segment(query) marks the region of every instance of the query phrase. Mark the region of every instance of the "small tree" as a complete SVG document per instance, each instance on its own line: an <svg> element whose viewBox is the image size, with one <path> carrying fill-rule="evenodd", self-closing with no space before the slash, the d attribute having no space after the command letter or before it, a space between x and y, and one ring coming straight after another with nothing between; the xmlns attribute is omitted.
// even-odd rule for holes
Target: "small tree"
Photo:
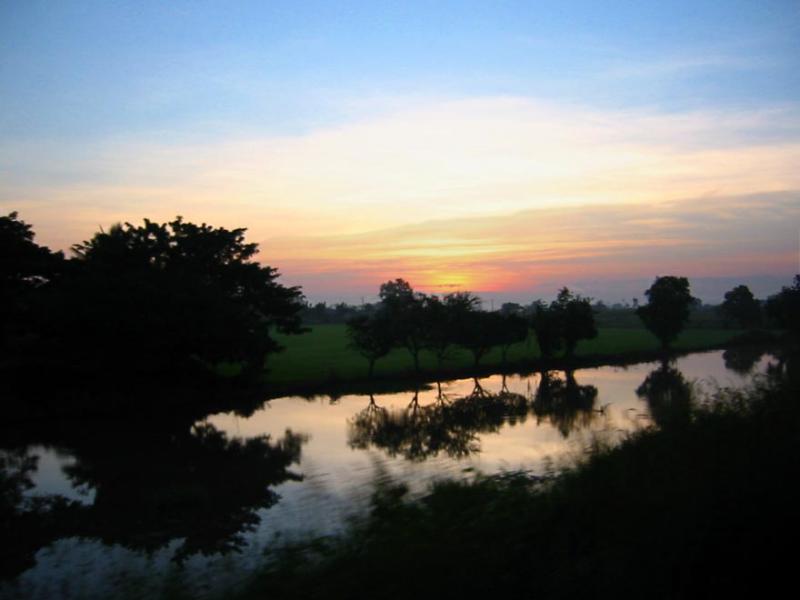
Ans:
<svg viewBox="0 0 800 600"><path fill-rule="evenodd" d="M660 341L663 348L668 348L677 337L688 321L691 305L697 300L690 295L689 283L687 277L663 276L657 278L645 294L648 300L648 304L639 307L636 312L646 326Z"/></svg>
<svg viewBox="0 0 800 600"><path fill-rule="evenodd" d="M537 301L533 306L531 321L531 326L534 330L542 357L547 358L551 358L561 349L562 343L560 316L558 312L541 301Z"/></svg>
<svg viewBox="0 0 800 600"><path fill-rule="evenodd" d="M389 353L394 344L394 337L392 327L385 313L381 312L372 316L358 315L347 322L347 329L350 340L349 346L357 351L369 361L368 375L371 379L373 375L375 362Z"/></svg>
<svg viewBox="0 0 800 600"><path fill-rule="evenodd" d="M398 345L407 349L412 356L415 372L419 373L420 369L419 360L419 354L425 346L426 330L425 308L426 298L424 294L416 293L408 282L399 278L381 285L379 294L381 299L382 307L391 323L394 341Z"/></svg>
<svg viewBox="0 0 800 600"><path fill-rule="evenodd" d="M466 320L472 316L480 302L477 297L468 292L457 292L446 295L442 300L435 296L430 296L425 298L424 313L425 324L424 331L424 344L436 357L438 366L440 369L450 350L459 337L459 333Z"/></svg>
<svg viewBox="0 0 800 600"><path fill-rule="evenodd" d="M746 285L739 285L726 293L722 304L720 308L725 317L745 328L754 327L758 326L761 321L761 308L759 303L754 297L752 293Z"/></svg>
<svg viewBox="0 0 800 600"><path fill-rule="evenodd" d="M551 309L556 311L559 316L558 320L561 328L561 336L563 340L567 356L572 357L578 342L583 339L592 339L598 336L593 310L591 304L591 299L572 294L565 286L560 291L555 302L551 305Z"/></svg>
<svg viewBox="0 0 800 600"><path fill-rule="evenodd" d="M528 323L525 318L515 313L505 314L500 313L500 319L497 319L497 329L496 338L501 350L502 363L505 365L507 361L507 354L510 348L515 344L525 341L528 335Z"/></svg>
<svg viewBox="0 0 800 600"><path fill-rule="evenodd" d="M493 347L499 343L499 332L502 326L502 317L497 313L474 311L463 323L458 334L458 343L472 353L474 361L474 366L478 366L480 361Z"/></svg>

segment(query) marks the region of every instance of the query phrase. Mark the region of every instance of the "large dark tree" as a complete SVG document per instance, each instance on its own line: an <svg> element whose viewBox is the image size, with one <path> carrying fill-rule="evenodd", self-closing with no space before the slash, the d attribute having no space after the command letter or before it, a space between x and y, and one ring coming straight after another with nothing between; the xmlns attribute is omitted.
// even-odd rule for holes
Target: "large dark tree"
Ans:
<svg viewBox="0 0 800 600"><path fill-rule="evenodd" d="M749 288L745 285L740 285L725 293L724 300L720 308L723 314L726 318L744 328L755 327L759 325L761 321L761 310L760 303L754 297Z"/></svg>
<svg viewBox="0 0 800 600"><path fill-rule="evenodd" d="M298 313L302 307L300 288L280 286L277 270L254 261L259 246L244 241L245 229L227 229L189 223L179 218L163 225L146 220L143 225L117 225L72 248L75 256L70 262L68 272L58 286L50 311L49 332L61 351L69 347L68 358L81 368L115 374L177 373L192 365L209 365L222 361L237 361L253 372L261 372L266 355L281 349L270 333L275 330L287 333L302 332Z"/></svg>
<svg viewBox="0 0 800 600"><path fill-rule="evenodd" d="M27 333L30 327L31 305L35 300L34 296L59 272L63 265L63 256L60 252L54 253L47 248L36 244L34 240L35 235L30 225L19 219L15 211L6 216L0 216L0 348L9 335Z"/></svg>
<svg viewBox="0 0 800 600"><path fill-rule="evenodd" d="M636 312L646 326L660 341L664 349L668 348L683 329L689 318L691 305L696 301L691 295L687 277L663 276L657 278L645 294L648 299L648 304L638 308Z"/></svg>

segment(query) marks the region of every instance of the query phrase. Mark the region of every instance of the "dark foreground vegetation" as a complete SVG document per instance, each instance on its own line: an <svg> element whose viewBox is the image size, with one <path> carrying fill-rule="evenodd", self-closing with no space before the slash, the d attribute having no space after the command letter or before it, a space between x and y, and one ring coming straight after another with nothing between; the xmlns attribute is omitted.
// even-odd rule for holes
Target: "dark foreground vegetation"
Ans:
<svg viewBox="0 0 800 600"><path fill-rule="evenodd" d="M667 363L639 391L660 403L659 427L644 430L611 450L598 443L583 463L563 473L534 478L522 473L479 479L470 483L443 481L421 500L408 500L405 488L385 484L375 492L371 512L340 537L319 539L280 550L236 598L430 598L457 597L570 598L584 597L669 598L768 596L793 583L794 553L790 548L798 531L800 492L793 479L800 466L800 382L796 359L785 357L746 393L723 392L696 406Z"/></svg>

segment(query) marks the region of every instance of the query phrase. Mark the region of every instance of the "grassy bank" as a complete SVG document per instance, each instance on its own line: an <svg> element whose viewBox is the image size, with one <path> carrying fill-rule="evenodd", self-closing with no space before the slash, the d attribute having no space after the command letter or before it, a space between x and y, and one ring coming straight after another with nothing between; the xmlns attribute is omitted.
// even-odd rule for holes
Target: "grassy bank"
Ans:
<svg viewBox="0 0 800 600"><path fill-rule="evenodd" d="M641 432L614 449L598 449L582 464L563 474L536 481L522 475L480 479L474 483L443 482L421 501L406 501L403 488L387 486L377 490L371 513L340 537L323 539L285 550L241 591L241 598L457 598L461 597L558 598L680 598L770 596L782 582L792 584L794 553L786 548L797 532L799 491L792 481L800 466L800 411L796 385L754 389L746 394L721 396L719 402L695 411L691 419L672 427Z"/></svg>
<svg viewBox="0 0 800 600"><path fill-rule="evenodd" d="M305 385L335 381L352 381L367 378L367 361L355 351L349 348L346 325L316 325L310 332L300 336L278 336L279 342L286 347L286 351L269 357L268 370L268 382L280 385ZM645 329L617 328L601 328L597 338L579 343L576 354L580 358L632 356L657 351L659 347L657 339ZM697 350L721 346L742 332L738 330L722 329L690 329L683 332L675 345L676 350ZM413 371L412 359L406 349L396 349L375 364L375 378L404 377ZM509 364L524 365L540 358L539 350L533 335L528 342L517 344L508 351ZM465 350L456 347L444 367L449 374L468 371L472 366L472 356ZM424 351L421 355L421 370L429 375L436 374L437 364L434 355ZM481 365L487 367L501 367L501 354L498 348L481 360Z"/></svg>

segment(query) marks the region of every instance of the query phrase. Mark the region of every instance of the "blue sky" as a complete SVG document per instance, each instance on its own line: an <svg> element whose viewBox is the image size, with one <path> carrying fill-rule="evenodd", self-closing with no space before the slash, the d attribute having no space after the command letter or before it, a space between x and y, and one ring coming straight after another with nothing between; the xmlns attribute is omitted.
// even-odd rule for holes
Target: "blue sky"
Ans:
<svg viewBox="0 0 800 600"><path fill-rule="evenodd" d="M200 124L206 134L224 135L229 129L254 128L267 132L301 131L348 117L346 100L364 95L523 95L609 107L644 105L673 110L711 106L749 106L796 101L800 94L800 2L453 2L419 3L369 2L35 2L0 2L0 132L9 137L51 136L84 137L167 130L192 137Z"/></svg>
<svg viewBox="0 0 800 600"><path fill-rule="evenodd" d="M199 2L49 2L0 0L0 210L16 210L37 229L40 241L63 249L114 221L183 216L227 226L246 225L268 253L272 248L338 247L337 237L392 231L431 221L461 223L452 233L453 248L463 248L470 221L557 207L638 205L740 195L768 211L775 193L798 193L800 179L800 2L791 2ZM393 273L340 261L319 270L308 265L321 259L319 250L304 256L273 252L292 267L284 272L320 298L344 294L330 283L332 271L347 273L342 284L359 295L376 288L382 277L406 275L427 286L482 285L468 270L492 271L468 252L446 277L429 267L445 252L428 238L415 239L415 248L402 251L420 264L391 262ZM726 264L719 277L788 277L797 268L797 236L782 231L783 238L754 250L766 263ZM537 244L518 250L533 265L544 250ZM771 226L768 218L754 224L752 216L735 231ZM709 262L697 272L710 277L720 262ZM379 235L370 256L386 256ZM782 199L785 218L800 220ZM498 249L469 247L483 257Z"/></svg>

